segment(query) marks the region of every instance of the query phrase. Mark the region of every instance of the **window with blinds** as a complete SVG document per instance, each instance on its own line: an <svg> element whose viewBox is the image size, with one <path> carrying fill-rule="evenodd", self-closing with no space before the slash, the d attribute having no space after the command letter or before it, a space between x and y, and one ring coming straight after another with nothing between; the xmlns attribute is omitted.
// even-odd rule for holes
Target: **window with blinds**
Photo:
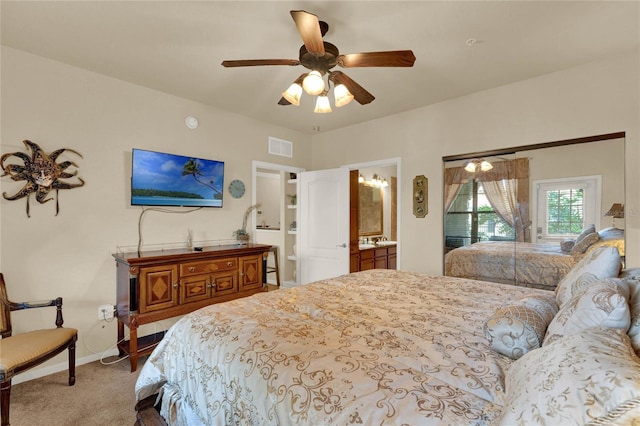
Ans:
<svg viewBox="0 0 640 426"><path fill-rule="evenodd" d="M446 215L445 222L445 245L448 250L482 241L511 241L515 239L515 233L512 227L497 214L486 197L482 183L475 180L471 180L461 186L460 191Z"/></svg>

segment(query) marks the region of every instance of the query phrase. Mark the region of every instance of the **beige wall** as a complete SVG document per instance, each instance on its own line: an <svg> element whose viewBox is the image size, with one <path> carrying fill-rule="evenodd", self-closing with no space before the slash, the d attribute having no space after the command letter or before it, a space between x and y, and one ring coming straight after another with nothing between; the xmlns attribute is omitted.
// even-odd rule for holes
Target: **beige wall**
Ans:
<svg viewBox="0 0 640 426"><path fill-rule="evenodd" d="M139 209L128 205L130 155L132 146L225 160L225 182L242 178L251 194L251 160L291 165L309 170L401 157L402 187L402 269L439 274L442 270L442 156L621 131L627 132L626 147L627 260L630 266L640 266L640 168L634 165L640 161L638 54L633 54L587 65L452 100L332 132L308 136L207 107L203 105L11 49L2 46L1 83L2 152L24 151L21 141L29 137L48 151L60 148L73 148L85 156L79 162L79 175L88 183L82 188L59 192L61 211L56 218L54 204L38 205L32 198L31 219L26 218L24 201L0 201L1 238L0 269L5 275L13 300L30 300L61 295L65 298L66 325L80 329L78 358L85 361L110 348L115 339L115 323L103 327L96 319L98 306L115 300L115 268L111 255L118 246L136 246ZM195 241L228 238L241 222L244 211L250 203L249 194L238 200L226 196L224 209L207 209L184 215L148 213L142 225L146 244L182 243L191 228ZM419 173L429 177L429 213L425 219L416 219L411 212L411 180ZM50 326L52 312L26 314L20 311L14 318L16 330ZM293 160L266 154L268 135L295 142ZM191 114L199 118L200 126L195 132L184 127L184 117ZM21 186L3 177L0 190L12 193ZM63 356L51 361L63 366Z"/></svg>
<svg viewBox="0 0 640 426"><path fill-rule="evenodd" d="M635 53L578 67L478 93L332 132L315 135L313 141L313 169L320 169L358 162L400 157L402 170L402 223L401 241L402 269L437 274L442 273L442 156L561 140L622 131L626 132L626 197L627 265L640 267L640 168L636 166L640 159L639 55ZM423 174L429 179L429 213L425 219L417 219L412 215L411 194L413 176Z"/></svg>
<svg viewBox="0 0 640 426"><path fill-rule="evenodd" d="M1 224L0 270L5 274L10 297L17 301L36 300L58 296L64 296L65 325L79 329L78 358L80 362L108 349L116 342L115 322L103 327L97 320L98 305L115 302L116 265L111 255L118 246L136 247L137 229L141 208L129 206L129 189L131 149L135 147L225 160L225 188L232 179L242 179L247 187L245 196L237 200L225 193L223 209L204 209L188 214L145 213L143 224L144 244L185 243L188 230L192 230L195 242L231 238L233 230L241 226L244 211L251 204L252 160L310 168L310 136L210 108L200 104L59 63L2 46L1 83L2 152L26 152L21 140L30 138L48 152L61 148L71 148L83 154L82 160L70 155L64 159L77 160L80 175L86 182L85 187L60 191L60 214L55 216L55 202L40 205L31 196L31 219L25 215L25 199L14 201L0 200ZM13 327L18 331L53 325L54 311L16 312ZM294 159L269 155L267 149L269 135L294 142ZM14 194L25 182L16 183L6 178L0 179L1 191ZM187 114L199 118L200 128L191 131L183 123ZM61 363L65 357L59 356L51 363Z"/></svg>

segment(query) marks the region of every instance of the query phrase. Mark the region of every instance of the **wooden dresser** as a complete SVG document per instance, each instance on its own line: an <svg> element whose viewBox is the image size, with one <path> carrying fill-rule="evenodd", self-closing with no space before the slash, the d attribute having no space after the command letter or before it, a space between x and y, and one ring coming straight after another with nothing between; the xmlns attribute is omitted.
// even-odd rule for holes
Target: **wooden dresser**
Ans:
<svg viewBox="0 0 640 426"><path fill-rule="evenodd" d="M245 297L266 290L264 275L264 261L271 246L256 244L203 247L203 251L195 251L180 249L134 253L114 254L117 268L117 299L116 314L118 322L118 347L120 355L129 354L132 373L136 370L139 356L150 353L163 336L165 331L138 338L138 326L188 313L208 305ZM125 326L129 328L130 336L129 340L125 340Z"/></svg>

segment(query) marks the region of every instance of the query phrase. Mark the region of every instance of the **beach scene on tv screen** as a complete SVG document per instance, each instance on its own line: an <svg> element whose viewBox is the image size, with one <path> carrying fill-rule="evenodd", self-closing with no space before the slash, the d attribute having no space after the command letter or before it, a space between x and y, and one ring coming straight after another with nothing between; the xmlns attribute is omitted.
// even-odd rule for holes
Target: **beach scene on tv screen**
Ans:
<svg viewBox="0 0 640 426"><path fill-rule="evenodd" d="M131 196L132 205L165 206L214 207L222 207L223 191L224 163L222 162L172 154L141 150L135 149L133 153Z"/></svg>

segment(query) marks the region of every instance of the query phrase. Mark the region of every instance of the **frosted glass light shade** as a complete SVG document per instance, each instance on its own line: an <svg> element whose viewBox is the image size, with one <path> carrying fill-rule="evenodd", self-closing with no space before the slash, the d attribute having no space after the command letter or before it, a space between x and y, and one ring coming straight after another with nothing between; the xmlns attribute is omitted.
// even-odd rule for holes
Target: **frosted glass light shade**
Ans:
<svg viewBox="0 0 640 426"><path fill-rule="evenodd" d="M303 79L302 86L304 91L310 95L319 95L324 91L325 87L324 81L321 74L317 71L312 71Z"/></svg>
<svg viewBox="0 0 640 426"><path fill-rule="evenodd" d="M299 106L300 100L302 93L303 88L297 83L293 83L286 91L282 93L283 98L295 106Z"/></svg>
<svg viewBox="0 0 640 426"><path fill-rule="evenodd" d="M334 87L335 105L336 107L340 107L348 104L354 99L354 95L350 93L344 84L339 84Z"/></svg>
<svg viewBox="0 0 640 426"><path fill-rule="evenodd" d="M480 164L480 170L483 171L488 171L492 169L493 168L492 164L485 160L482 160Z"/></svg>
<svg viewBox="0 0 640 426"><path fill-rule="evenodd" d="M316 105L314 111L316 113L327 113L332 112L330 105L329 98L325 95L321 96L317 97Z"/></svg>

